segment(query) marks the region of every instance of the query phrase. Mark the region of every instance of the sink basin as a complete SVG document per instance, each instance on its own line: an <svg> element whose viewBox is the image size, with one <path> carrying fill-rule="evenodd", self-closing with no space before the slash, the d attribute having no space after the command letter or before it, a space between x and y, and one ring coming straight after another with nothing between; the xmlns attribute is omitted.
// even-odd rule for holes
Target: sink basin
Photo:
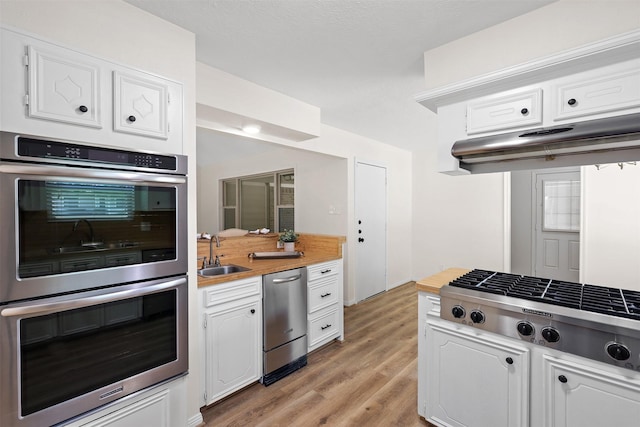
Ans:
<svg viewBox="0 0 640 427"><path fill-rule="evenodd" d="M224 265L222 266L216 266L208 267L198 270L198 274L201 276L208 277L223 275L241 272L248 271L251 269L235 265Z"/></svg>

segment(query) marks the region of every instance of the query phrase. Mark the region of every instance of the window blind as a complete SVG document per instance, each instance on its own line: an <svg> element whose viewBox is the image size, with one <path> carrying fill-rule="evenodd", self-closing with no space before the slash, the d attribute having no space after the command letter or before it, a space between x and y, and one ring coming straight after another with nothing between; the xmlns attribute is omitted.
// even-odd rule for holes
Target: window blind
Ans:
<svg viewBox="0 0 640 427"><path fill-rule="evenodd" d="M56 220L91 219L112 220L128 219L132 218L135 207L135 187L131 185L87 183L61 182L47 182L45 191L49 217Z"/></svg>

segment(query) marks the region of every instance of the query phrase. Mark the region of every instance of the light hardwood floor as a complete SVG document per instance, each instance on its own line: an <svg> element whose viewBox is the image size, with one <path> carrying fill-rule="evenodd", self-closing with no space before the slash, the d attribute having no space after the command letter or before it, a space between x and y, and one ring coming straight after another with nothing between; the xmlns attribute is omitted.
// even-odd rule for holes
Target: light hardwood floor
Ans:
<svg viewBox="0 0 640 427"><path fill-rule="evenodd" d="M222 426L346 426L431 426L417 412L417 294L414 282L410 282L359 304L345 308L345 339L343 343L335 342L310 354L307 366L267 387L260 384L254 384L222 401L203 409L203 416L207 427Z"/></svg>

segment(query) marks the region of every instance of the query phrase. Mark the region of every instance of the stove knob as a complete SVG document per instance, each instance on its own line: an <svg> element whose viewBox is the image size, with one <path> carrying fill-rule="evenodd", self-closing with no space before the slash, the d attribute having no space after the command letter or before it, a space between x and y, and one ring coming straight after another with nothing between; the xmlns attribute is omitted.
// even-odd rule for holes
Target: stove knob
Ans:
<svg viewBox="0 0 640 427"><path fill-rule="evenodd" d="M541 334L546 341L552 343L558 342L560 338L560 334L559 333L555 328L551 327L546 327L542 329Z"/></svg>
<svg viewBox="0 0 640 427"><path fill-rule="evenodd" d="M522 321L517 324L517 329L519 333L520 334L524 336L530 336L534 334L535 330L535 328L528 322Z"/></svg>
<svg viewBox="0 0 640 427"><path fill-rule="evenodd" d="M617 343L611 343L607 346L606 350L609 356L616 360L623 361L629 359L631 355L629 349L625 345Z"/></svg>
<svg viewBox="0 0 640 427"><path fill-rule="evenodd" d="M484 323L485 319L485 315L480 311L476 310L471 312L470 317L473 323L479 323L477 324Z"/></svg>
<svg viewBox="0 0 640 427"><path fill-rule="evenodd" d="M457 305L453 307L451 311L454 318L463 318L465 315L465 311L463 307L459 305Z"/></svg>

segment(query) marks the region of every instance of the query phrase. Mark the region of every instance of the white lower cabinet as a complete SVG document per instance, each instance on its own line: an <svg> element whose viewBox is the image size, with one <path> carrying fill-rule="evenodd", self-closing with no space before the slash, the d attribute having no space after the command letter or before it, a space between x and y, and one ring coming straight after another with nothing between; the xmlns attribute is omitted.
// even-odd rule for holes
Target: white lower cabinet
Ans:
<svg viewBox="0 0 640 427"><path fill-rule="evenodd" d="M530 426L568 427L635 426L640 418L640 373L575 356L526 342L509 339L468 326L439 319L439 296L419 291L418 390L418 413L431 423L440 426Z"/></svg>
<svg viewBox="0 0 640 427"><path fill-rule="evenodd" d="M307 267L307 296L308 324L307 328L308 336L308 352L312 351L337 338L342 340L344 332L343 321L343 280L342 259L311 265Z"/></svg>
<svg viewBox="0 0 640 427"><path fill-rule="evenodd" d="M439 319L429 319L426 338L430 349L427 359L427 366L429 379L426 394L428 420L439 425L456 426L490 426L494 427L527 426L529 417L529 351L524 347L496 337L491 339L477 335L474 331L468 331L454 327Z"/></svg>
<svg viewBox="0 0 640 427"><path fill-rule="evenodd" d="M211 286L202 289L203 310L202 315L203 323L205 388L203 401L208 405L260 379L262 371L262 276L239 280Z"/></svg>
<svg viewBox="0 0 640 427"><path fill-rule="evenodd" d="M543 402L545 419L545 425L559 427L631 426L640 424L640 375L628 375L615 367L586 365L580 358L564 355L560 358L544 354L542 360L545 397Z"/></svg>

